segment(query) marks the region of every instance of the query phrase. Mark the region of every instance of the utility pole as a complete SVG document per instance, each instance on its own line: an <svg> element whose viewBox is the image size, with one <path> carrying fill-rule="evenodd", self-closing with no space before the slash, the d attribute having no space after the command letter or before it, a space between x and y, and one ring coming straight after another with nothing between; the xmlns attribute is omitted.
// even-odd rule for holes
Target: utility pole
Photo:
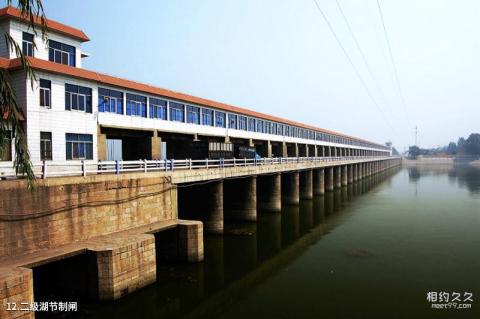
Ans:
<svg viewBox="0 0 480 319"><path fill-rule="evenodd" d="M419 127L415 126L415 146L418 146L417 142L418 128Z"/></svg>

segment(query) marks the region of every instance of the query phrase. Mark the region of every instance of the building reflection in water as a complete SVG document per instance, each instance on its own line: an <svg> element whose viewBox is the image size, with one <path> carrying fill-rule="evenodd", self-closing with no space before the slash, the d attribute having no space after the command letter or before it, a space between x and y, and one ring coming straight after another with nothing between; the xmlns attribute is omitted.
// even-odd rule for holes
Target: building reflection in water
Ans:
<svg viewBox="0 0 480 319"><path fill-rule="evenodd" d="M177 264L159 263L157 268L157 283L114 303L96 304L84 308L90 309L89 318L102 318L106 316L112 316L116 318L151 317L185 318L212 317L220 313L254 286L297 258L309 247L341 223L342 211L364 193L368 192L399 170L391 170L359 181L349 186L336 189L321 196L314 196L314 200L302 200L299 205L283 206L281 213L258 212L257 223L239 222L226 222L224 235L206 235L204 244L205 254L205 262L198 264Z"/></svg>

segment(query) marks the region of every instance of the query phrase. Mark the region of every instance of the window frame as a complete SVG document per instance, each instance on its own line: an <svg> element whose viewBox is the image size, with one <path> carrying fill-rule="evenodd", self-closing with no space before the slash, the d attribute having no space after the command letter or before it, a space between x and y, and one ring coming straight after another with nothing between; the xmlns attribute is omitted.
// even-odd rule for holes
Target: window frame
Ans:
<svg viewBox="0 0 480 319"><path fill-rule="evenodd" d="M52 149L53 145L52 136L52 132L48 132L42 131L40 133L40 160L44 161L49 160L53 160L53 154ZM41 135L50 135L47 137L45 137Z"/></svg>

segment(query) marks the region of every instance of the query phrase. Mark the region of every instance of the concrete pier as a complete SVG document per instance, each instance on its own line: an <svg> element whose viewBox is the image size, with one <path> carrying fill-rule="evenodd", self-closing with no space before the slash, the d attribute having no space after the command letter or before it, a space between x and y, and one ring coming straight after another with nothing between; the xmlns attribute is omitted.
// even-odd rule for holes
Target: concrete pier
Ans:
<svg viewBox="0 0 480 319"><path fill-rule="evenodd" d="M271 175L261 175L257 176L257 208L262 211L275 212L280 212L282 207L281 202L281 174L275 174Z"/></svg>
<svg viewBox="0 0 480 319"><path fill-rule="evenodd" d="M356 182L359 180L358 172L359 164L354 164L352 165L353 169L353 181Z"/></svg>
<svg viewBox="0 0 480 319"><path fill-rule="evenodd" d="M301 199L312 199L313 197L313 170L305 170L307 171L302 171L299 173L300 183L299 195Z"/></svg>
<svg viewBox="0 0 480 319"><path fill-rule="evenodd" d="M299 172L292 172L290 173L283 173L282 176L282 203L289 204L299 204Z"/></svg>
<svg viewBox="0 0 480 319"><path fill-rule="evenodd" d="M342 184L341 183L341 175L342 177L341 170L341 166L335 166L334 169L334 187L336 188L340 188Z"/></svg>
<svg viewBox="0 0 480 319"><path fill-rule="evenodd" d="M257 185L256 176L249 177L229 180L224 180L224 204L225 218L227 219L242 221L257 221Z"/></svg>
<svg viewBox="0 0 480 319"><path fill-rule="evenodd" d="M346 165L344 165L340 168L342 169L341 176L341 185L343 186L347 186L348 184L348 166Z"/></svg>
<svg viewBox="0 0 480 319"><path fill-rule="evenodd" d="M354 179L354 174L353 169L354 165L353 164L351 165L346 166L348 167L348 184L349 184L353 183Z"/></svg>
<svg viewBox="0 0 480 319"><path fill-rule="evenodd" d="M208 183L200 185L192 185L186 184L178 188L178 216L182 219L200 220L203 221L205 233L214 234L222 234L224 230L224 186L223 181L213 181Z"/></svg>
<svg viewBox="0 0 480 319"><path fill-rule="evenodd" d="M326 191L333 191L334 189L334 171L333 167L329 167L325 168L326 175L325 180L325 187Z"/></svg>
<svg viewBox="0 0 480 319"><path fill-rule="evenodd" d="M320 195L324 194L325 190L325 172L323 168L319 169L315 169L313 172L313 191L314 195Z"/></svg>

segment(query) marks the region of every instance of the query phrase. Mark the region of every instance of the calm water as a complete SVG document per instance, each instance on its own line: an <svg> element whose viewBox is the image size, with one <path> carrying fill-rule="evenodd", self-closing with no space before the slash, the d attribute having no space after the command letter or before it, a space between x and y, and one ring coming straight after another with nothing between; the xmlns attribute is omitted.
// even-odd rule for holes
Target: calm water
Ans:
<svg viewBox="0 0 480 319"><path fill-rule="evenodd" d="M159 265L157 283L114 303L81 305L80 317L101 318L312 318L480 318L480 171L472 168L440 168L406 168L377 176L310 201L302 201L300 206L285 206L281 214L260 214L257 224L228 224L225 236L205 236L205 263L190 265ZM472 309L463 310L433 310L426 298L427 292L448 292L473 293Z"/></svg>

